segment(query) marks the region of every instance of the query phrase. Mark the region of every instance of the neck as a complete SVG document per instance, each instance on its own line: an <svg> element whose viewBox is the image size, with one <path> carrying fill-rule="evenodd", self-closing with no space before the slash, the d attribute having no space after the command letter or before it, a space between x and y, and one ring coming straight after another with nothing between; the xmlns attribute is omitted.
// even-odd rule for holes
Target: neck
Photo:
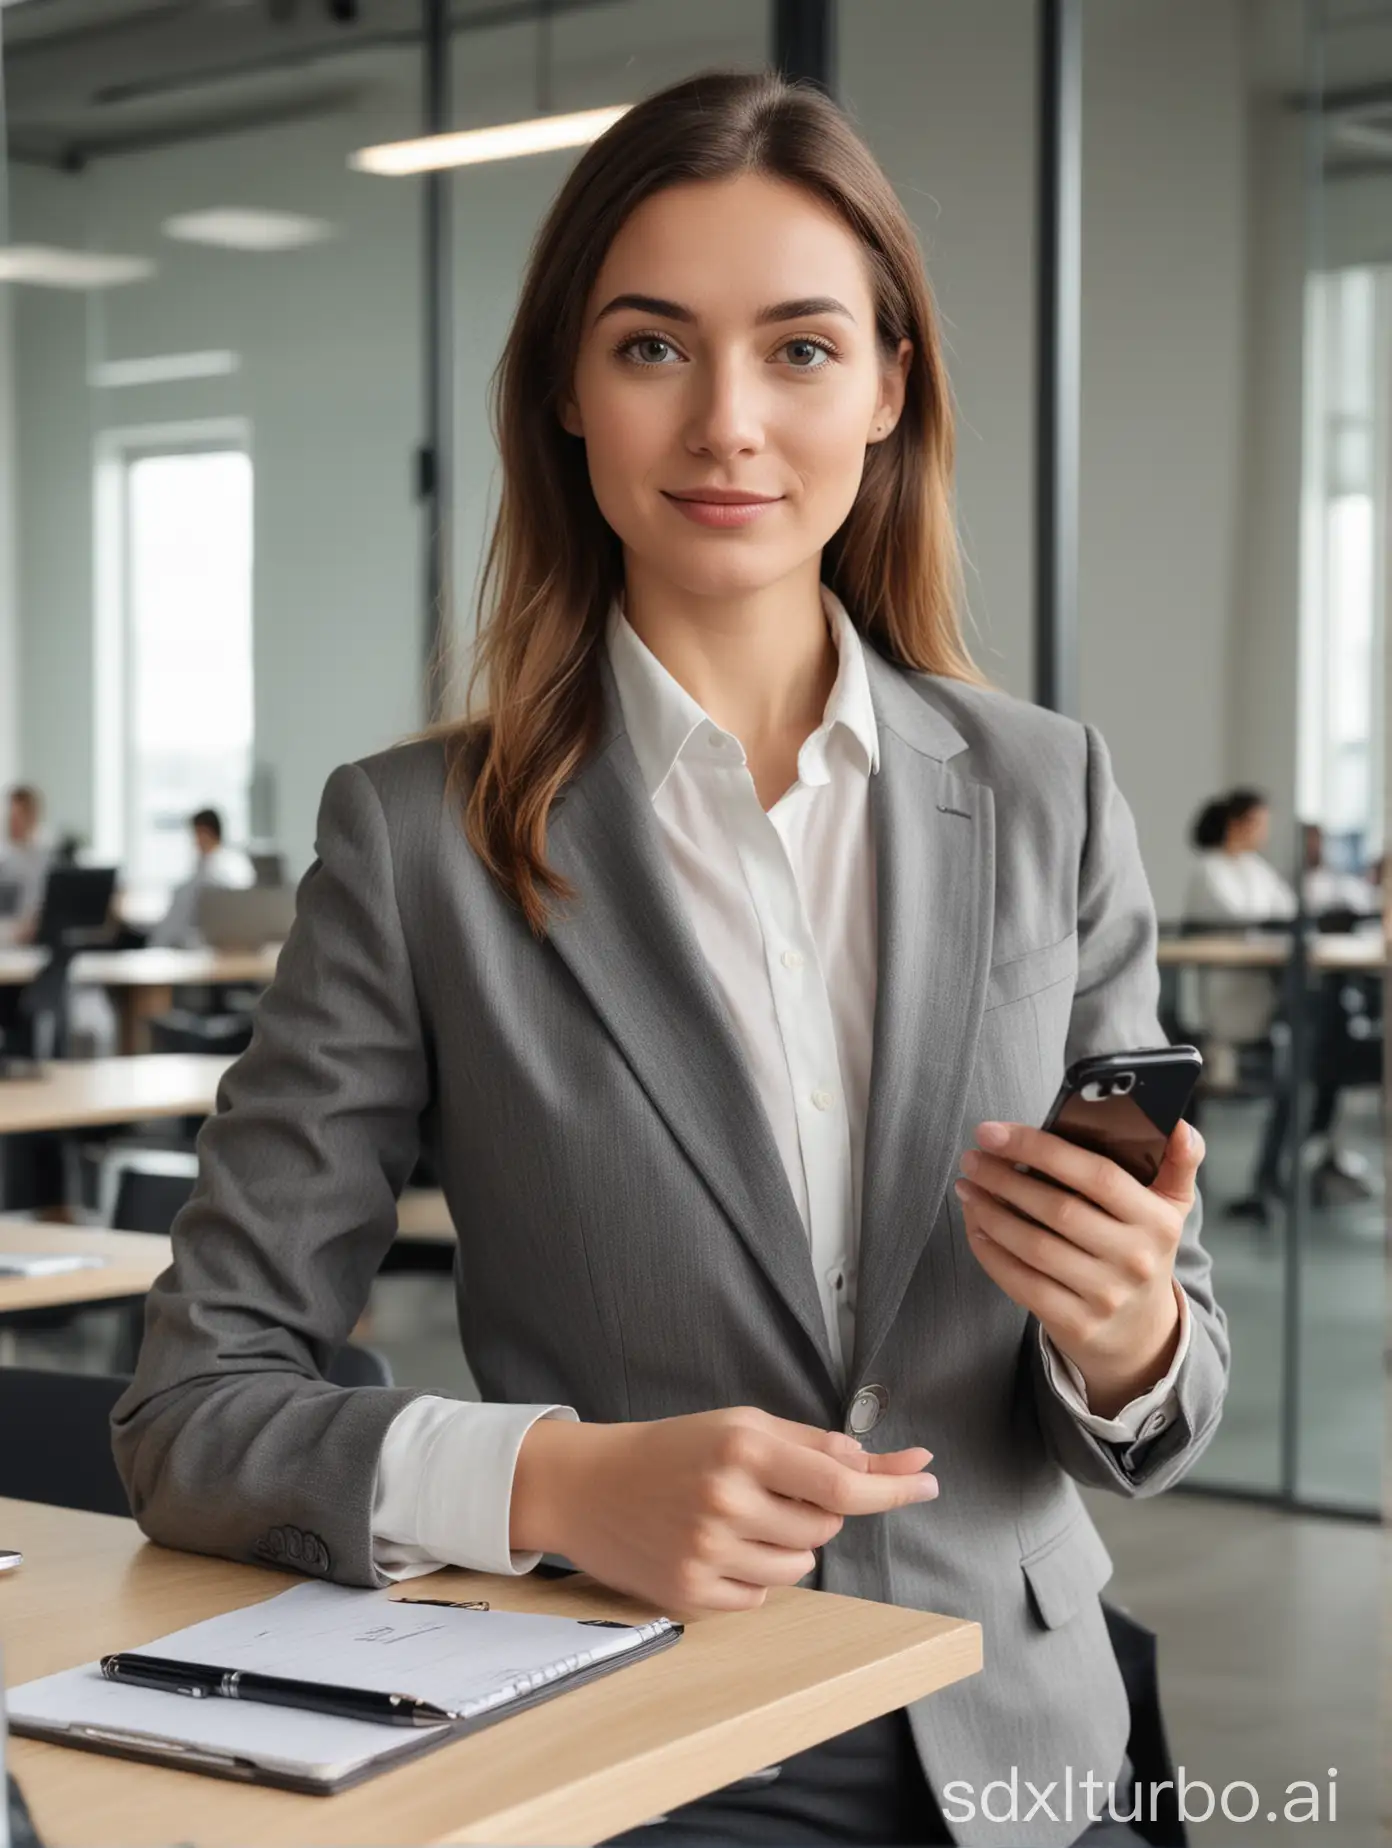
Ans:
<svg viewBox="0 0 1392 1848"><path fill-rule="evenodd" d="M693 595L655 577L632 557L626 560L625 617L648 649L716 724L737 738L751 757L789 746L795 750L820 723L837 674L838 658L821 603L818 557L772 586L726 598Z"/></svg>

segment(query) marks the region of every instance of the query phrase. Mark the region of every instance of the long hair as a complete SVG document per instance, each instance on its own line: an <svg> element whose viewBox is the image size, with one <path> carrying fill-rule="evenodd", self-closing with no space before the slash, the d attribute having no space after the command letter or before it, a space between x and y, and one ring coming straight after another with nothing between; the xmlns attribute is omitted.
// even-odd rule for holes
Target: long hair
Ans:
<svg viewBox="0 0 1392 1848"><path fill-rule="evenodd" d="M596 742L603 700L599 661L606 616L623 583L621 548L592 496L583 442L562 427L561 411L572 384L587 300L615 235L640 203L672 184L760 173L797 185L835 212L861 243L871 276L879 341L888 357L908 338L913 350L902 415L892 435L869 448L856 503L823 552L822 578L839 595L862 633L893 663L981 684L958 618L959 567L952 507L953 416L934 310L913 230L887 178L841 111L819 91L771 74L710 74L686 80L637 104L585 152L564 184L534 242L510 334L493 381L490 409L502 465L501 498L482 577L479 630L464 719L444 728L451 791L463 805L466 836L498 885L518 904L534 933L545 934L550 898L573 895L545 858L548 811Z"/></svg>

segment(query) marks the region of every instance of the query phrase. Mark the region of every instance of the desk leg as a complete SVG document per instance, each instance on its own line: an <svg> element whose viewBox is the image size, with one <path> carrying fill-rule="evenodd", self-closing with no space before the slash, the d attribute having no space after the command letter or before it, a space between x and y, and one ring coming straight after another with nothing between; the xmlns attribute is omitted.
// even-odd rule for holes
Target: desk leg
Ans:
<svg viewBox="0 0 1392 1848"><path fill-rule="evenodd" d="M112 991L119 1022L120 1048L123 1055L130 1056L150 1052L148 1019L168 1012L173 1006L173 987L141 986L132 985Z"/></svg>

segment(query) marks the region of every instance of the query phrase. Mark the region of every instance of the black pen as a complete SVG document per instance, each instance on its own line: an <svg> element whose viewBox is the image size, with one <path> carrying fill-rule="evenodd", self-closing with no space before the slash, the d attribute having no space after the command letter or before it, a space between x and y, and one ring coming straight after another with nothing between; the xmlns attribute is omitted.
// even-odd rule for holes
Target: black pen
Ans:
<svg viewBox="0 0 1392 1848"><path fill-rule="evenodd" d="M457 1716L431 1703L408 1696L329 1685L155 1657L140 1653L122 1652L101 1657L102 1675L114 1681L196 1698L221 1697L287 1707L356 1720L406 1726L423 1726L447 1723Z"/></svg>

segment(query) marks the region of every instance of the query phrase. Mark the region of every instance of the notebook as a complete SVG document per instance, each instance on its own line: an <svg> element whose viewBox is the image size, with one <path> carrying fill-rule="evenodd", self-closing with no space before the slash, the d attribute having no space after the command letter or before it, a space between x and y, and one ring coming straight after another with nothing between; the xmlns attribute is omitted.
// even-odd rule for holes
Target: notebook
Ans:
<svg viewBox="0 0 1392 1848"><path fill-rule="evenodd" d="M0 1252L0 1277L38 1277L68 1273L93 1268L101 1268L107 1260L96 1255Z"/></svg>
<svg viewBox="0 0 1392 1848"><path fill-rule="evenodd" d="M107 1681L96 1661L13 1688L9 1701L11 1731L46 1741L324 1796L669 1646L680 1638L683 1627L665 1618L635 1625L476 1609L385 1591L363 1591L314 1582L301 1585L264 1602L202 1622L142 1645L148 1653L193 1662L404 1695L438 1704L460 1717L436 1727L407 1728L223 1698L203 1700Z"/></svg>

